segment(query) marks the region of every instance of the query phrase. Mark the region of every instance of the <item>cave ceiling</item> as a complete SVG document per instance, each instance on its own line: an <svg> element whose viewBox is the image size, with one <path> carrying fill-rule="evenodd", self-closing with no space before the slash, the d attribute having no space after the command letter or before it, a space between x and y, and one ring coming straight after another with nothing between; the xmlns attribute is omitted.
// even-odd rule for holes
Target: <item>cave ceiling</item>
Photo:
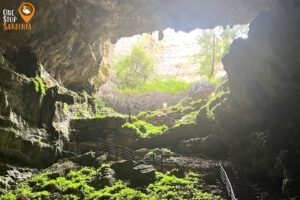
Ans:
<svg viewBox="0 0 300 200"><path fill-rule="evenodd" d="M36 12L31 22L32 27L32 31L5 31L1 28L0 36L1 40L0 44L1 48L0 51L10 60L19 59L15 57L17 50L24 46L30 47L31 51L36 54L38 60L50 74L66 87L78 91L85 90L91 93L95 90L90 80L98 72L102 56L103 42L109 39L114 43L121 37L170 28L187 32L197 28L212 28L219 25L224 25L245 24L249 23L261 12L269 10L272 0L169 0L53 0L43 1L31 0L30 2L35 6ZM1 9L17 9L21 2L14 0L1 0L0 5ZM22 23L22 19L17 15L19 23Z"/></svg>

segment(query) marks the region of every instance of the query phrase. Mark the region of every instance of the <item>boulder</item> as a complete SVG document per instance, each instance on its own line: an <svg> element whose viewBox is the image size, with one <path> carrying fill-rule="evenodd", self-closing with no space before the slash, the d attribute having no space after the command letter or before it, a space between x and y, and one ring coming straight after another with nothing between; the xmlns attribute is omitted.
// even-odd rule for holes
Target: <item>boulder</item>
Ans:
<svg viewBox="0 0 300 200"><path fill-rule="evenodd" d="M102 176L100 180L101 182L102 187L106 187L106 186L110 187L113 186L116 181L115 178L115 171L113 169L109 168L104 168L103 170L102 168L101 174L102 172Z"/></svg>
<svg viewBox="0 0 300 200"><path fill-rule="evenodd" d="M178 178L184 178L185 176L184 170L182 169L174 169L170 171L170 175L176 176Z"/></svg>
<svg viewBox="0 0 300 200"><path fill-rule="evenodd" d="M91 183L91 185L97 189L100 189L106 187L110 187L114 185L116 181L115 176L115 171L111 168L107 167L103 167L100 172L97 173L96 177Z"/></svg>
<svg viewBox="0 0 300 200"><path fill-rule="evenodd" d="M116 162L111 165L111 167L116 173L116 177L119 179L129 179L133 168L134 166L134 162L132 161L123 161L119 162Z"/></svg>
<svg viewBox="0 0 300 200"><path fill-rule="evenodd" d="M89 153L85 153L85 154L70 158L69 159L75 163L76 163L82 166L97 167L98 167L100 163L98 161L95 155L95 152L87 152Z"/></svg>
<svg viewBox="0 0 300 200"><path fill-rule="evenodd" d="M148 165L143 164L135 166L132 170L133 170L131 176L130 181L132 186L137 187L141 187L146 186L153 182L155 179L155 169L152 165Z"/></svg>

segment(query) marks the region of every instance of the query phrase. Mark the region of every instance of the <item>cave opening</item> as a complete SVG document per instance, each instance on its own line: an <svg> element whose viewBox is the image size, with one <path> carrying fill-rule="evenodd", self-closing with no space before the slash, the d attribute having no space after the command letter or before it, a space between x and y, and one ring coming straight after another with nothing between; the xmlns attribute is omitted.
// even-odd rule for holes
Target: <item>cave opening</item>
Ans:
<svg viewBox="0 0 300 200"><path fill-rule="evenodd" d="M106 83L99 87L97 95L105 102L106 106L114 109L117 113L137 115L142 112L161 110L165 113L167 107L179 107L178 102L196 102L205 99L205 101L215 96L214 89L221 83L226 82L227 77L222 64L222 59L229 51L232 41L239 38L247 39L248 33L249 25L236 25L234 26L219 26L212 29L196 29L190 32L176 31L170 28L160 32L156 31L137 35L130 37L120 38L114 45L107 41L104 47L103 60L99 74L106 75L107 79Z"/></svg>

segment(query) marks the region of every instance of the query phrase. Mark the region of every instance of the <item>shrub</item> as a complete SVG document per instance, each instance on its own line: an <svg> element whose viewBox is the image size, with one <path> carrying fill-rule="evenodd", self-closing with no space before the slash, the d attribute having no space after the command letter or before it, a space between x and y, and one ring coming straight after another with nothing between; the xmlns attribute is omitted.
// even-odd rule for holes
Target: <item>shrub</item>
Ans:
<svg viewBox="0 0 300 200"><path fill-rule="evenodd" d="M115 73L115 82L120 89L125 89L127 88L132 89L139 88L144 82L148 81L150 75L153 73L156 62L154 56L148 55L146 51L140 46L133 46L131 54L125 54L118 57L115 56L113 59L112 68Z"/></svg>

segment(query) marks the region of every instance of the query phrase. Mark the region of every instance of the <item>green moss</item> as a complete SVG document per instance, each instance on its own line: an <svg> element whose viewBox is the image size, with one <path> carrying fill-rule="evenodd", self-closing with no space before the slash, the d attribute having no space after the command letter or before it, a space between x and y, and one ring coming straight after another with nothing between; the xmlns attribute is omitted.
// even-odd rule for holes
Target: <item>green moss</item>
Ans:
<svg viewBox="0 0 300 200"><path fill-rule="evenodd" d="M40 191L42 192L38 192L33 195L34 200L35 199L40 199L38 200L42 199L41 200L46 198L46 197L50 196L50 193L47 191Z"/></svg>
<svg viewBox="0 0 300 200"><path fill-rule="evenodd" d="M182 125L185 125L196 124L195 121L188 121L186 122L178 122L172 127L175 128L176 128Z"/></svg>
<svg viewBox="0 0 300 200"><path fill-rule="evenodd" d="M35 90L38 94L39 90L39 85L38 81L37 81L33 78L31 79L35 86Z"/></svg>
<svg viewBox="0 0 300 200"><path fill-rule="evenodd" d="M68 107L68 104L66 103L62 104L64 105L63 109L65 110L63 111L67 111Z"/></svg>
<svg viewBox="0 0 300 200"><path fill-rule="evenodd" d="M107 115L106 115L99 114L95 116L90 119L102 119L108 117Z"/></svg>
<svg viewBox="0 0 300 200"><path fill-rule="evenodd" d="M194 173L189 173L183 178L179 178L170 175L170 171L165 174L157 172L156 175L156 181L152 184L151 184L142 192L128 186L128 183L118 180L113 186L102 188L97 191L91 184L101 172L104 167L111 167L107 164L103 164L99 169L85 167L77 171L71 170L66 176L58 177L51 179L51 172L47 171L27 181L21 183L17 185L15 190L11 191L4 195L0 196L0 199L7 200L13 200L26 198L27 199L52 199L52 194L48 191L46 191L46 187L53 184L57 188L56 197L59 195L62 199L71 200L83 199L85 200L104 199L117 200L124 199L128 200L169 199L218 199L219 197L206 193L201 192L202 186L199 182L199 175ZM169 149L163 149L163 151L169 152Z"/></svg>
<svg viewBox="0 0 300 200"><path fill-rule="evenodd" d="M190 105L194 106L195 104L199 104L203 102L203 100L201 99L199 99L195 101L194 100L189 103Z"/></svg>
<svg viewBox="0 0 300 200"><path fill-rule="evenodd" d="M170 110L181 112L181 113L187 109L192 108L189 106L183 106L182 104L189 99L185 98L183 99L181 99L179 103L173 106L170 106L169 109L172 109Z"/></svg>
<svg viewBox="0 0 300 200"><path fill-rule="evenodd" d="M188 121L194 120L194 122L196 118L199 112L200 111L194 111L186 115L182 118L182 121L190 120Z"/></svg>
<svg viewBox="0 0 300 200"><path fill-rule="evenodd" d="M104 163L101 165L101 168L110 168L110 164Z"/></svg>
<svg viewBox="0 0 300 200"><path fill-rule="evenodd" d="M169 154L173 152L169 149L167 148L161 148L161 151L165 154Z"/></svg>
<svg viewBox="0 0 300 200"><path fill-rule="evenodd" d="M40 88L42 96L44 96L46 94L45 90L45 86L43 80L39 77L38 76L34 78L38 81Z"/></svg>
<svg viewBox="0 0 300 200"><path fill-rule="evenodd" d="M14 194L10 192L10 193L3 195L1 197L2 200L16 200L17 198L18 197Z"/></svg>
<svg viewBox="0 0 300 200"><path fill-rule="evenodd" d="M128 122L123 125L122 124L122 128L126 127L129 128L136 130L137 134L143 138L147 138L147 137L159 134L162 134L168 130L168 127L165 125L159 126L155 126L151 124L144 121L135 121L137 122L130 123Z"/></svg>
<svg viewBox="0 0 300 200"><path fill-rule="evenodd" d="M147 112L142 112L138 113L139 114L135 117L140 118L147 114Z"/></svg>
<svg viewBox="0 0 300 200"><path fill-rule="evenodd" d="M147 192L152 198L150 199L200 199L217 199L221 197L214 196L211 194L205 193L201 191L202 186L198 183L199 177L199 175L191 174L186 175L186 177L182 179L183 178L178 178L174 176L170 176L170 173L164 174L157 172L156 175L157 180L155 183L151 184L147 187Z"/></svg>
<svg viewBox="0 0 300 200"><path fill-rule="evenodd" d="M112 108L106 107L102 107L101 110L97 111L98 113L97 115L92 117L92 119L100 119L108 117L118 117L125 118L126 116L127 115L117 114L116 115L116 111Z"/></svg>
<svg viewBox="0 0 300 200"><path fill-rule="evenodd" d="M83 91L83 95L85 99L91 98L90 99L93 97L91 96L85 91Z"/></svg>
<svg viewBox="0 0 300 200"><path fill-rule="evenodd" d="M34 77L36 78L31 78L31 79L35 86L35 90L38 94L40 92L42 96L45 96L46 92L45 85L42 79L38 76Z"/></svg>
<svg viewBox="0 0 300 200"><path fill-rule="evenodd" d="M154 117L157 116L157 115L159 111L157 110L153 111L152 111L144 117L146 118L144 119L149 119Z"/></svg>
<svg viewBox="0 0 300 200"><path fill-rule="evenodd" d="M42 138L38 138L37 141L40 145L43 145L44 144L41 139Z"/></svg>
<svg viewBox="0 0 300 200"><path fill-rule="evenodd" d="M45 182L49 180L48 175L52 174L48 171L45 171L45 172L41 174L38 176L32 178L31 181L33 183L35 184L33 185L40 186L44 184L44 182Z"/></svg>
<svg viewBox="0 0 300 200"><path fill-rule="evenodd" d="M224 96L229 94L231 92L229 91L223 91L223 90L219 92L208 101L201 109L202 111L202 109L206 109L207 117L208 118L214 120L215 118L214 112L216 108L220 106L222 104L221 102L217 103L212 107L211 105L215 102L221 101L219 99L223 98Z"/></svg>

